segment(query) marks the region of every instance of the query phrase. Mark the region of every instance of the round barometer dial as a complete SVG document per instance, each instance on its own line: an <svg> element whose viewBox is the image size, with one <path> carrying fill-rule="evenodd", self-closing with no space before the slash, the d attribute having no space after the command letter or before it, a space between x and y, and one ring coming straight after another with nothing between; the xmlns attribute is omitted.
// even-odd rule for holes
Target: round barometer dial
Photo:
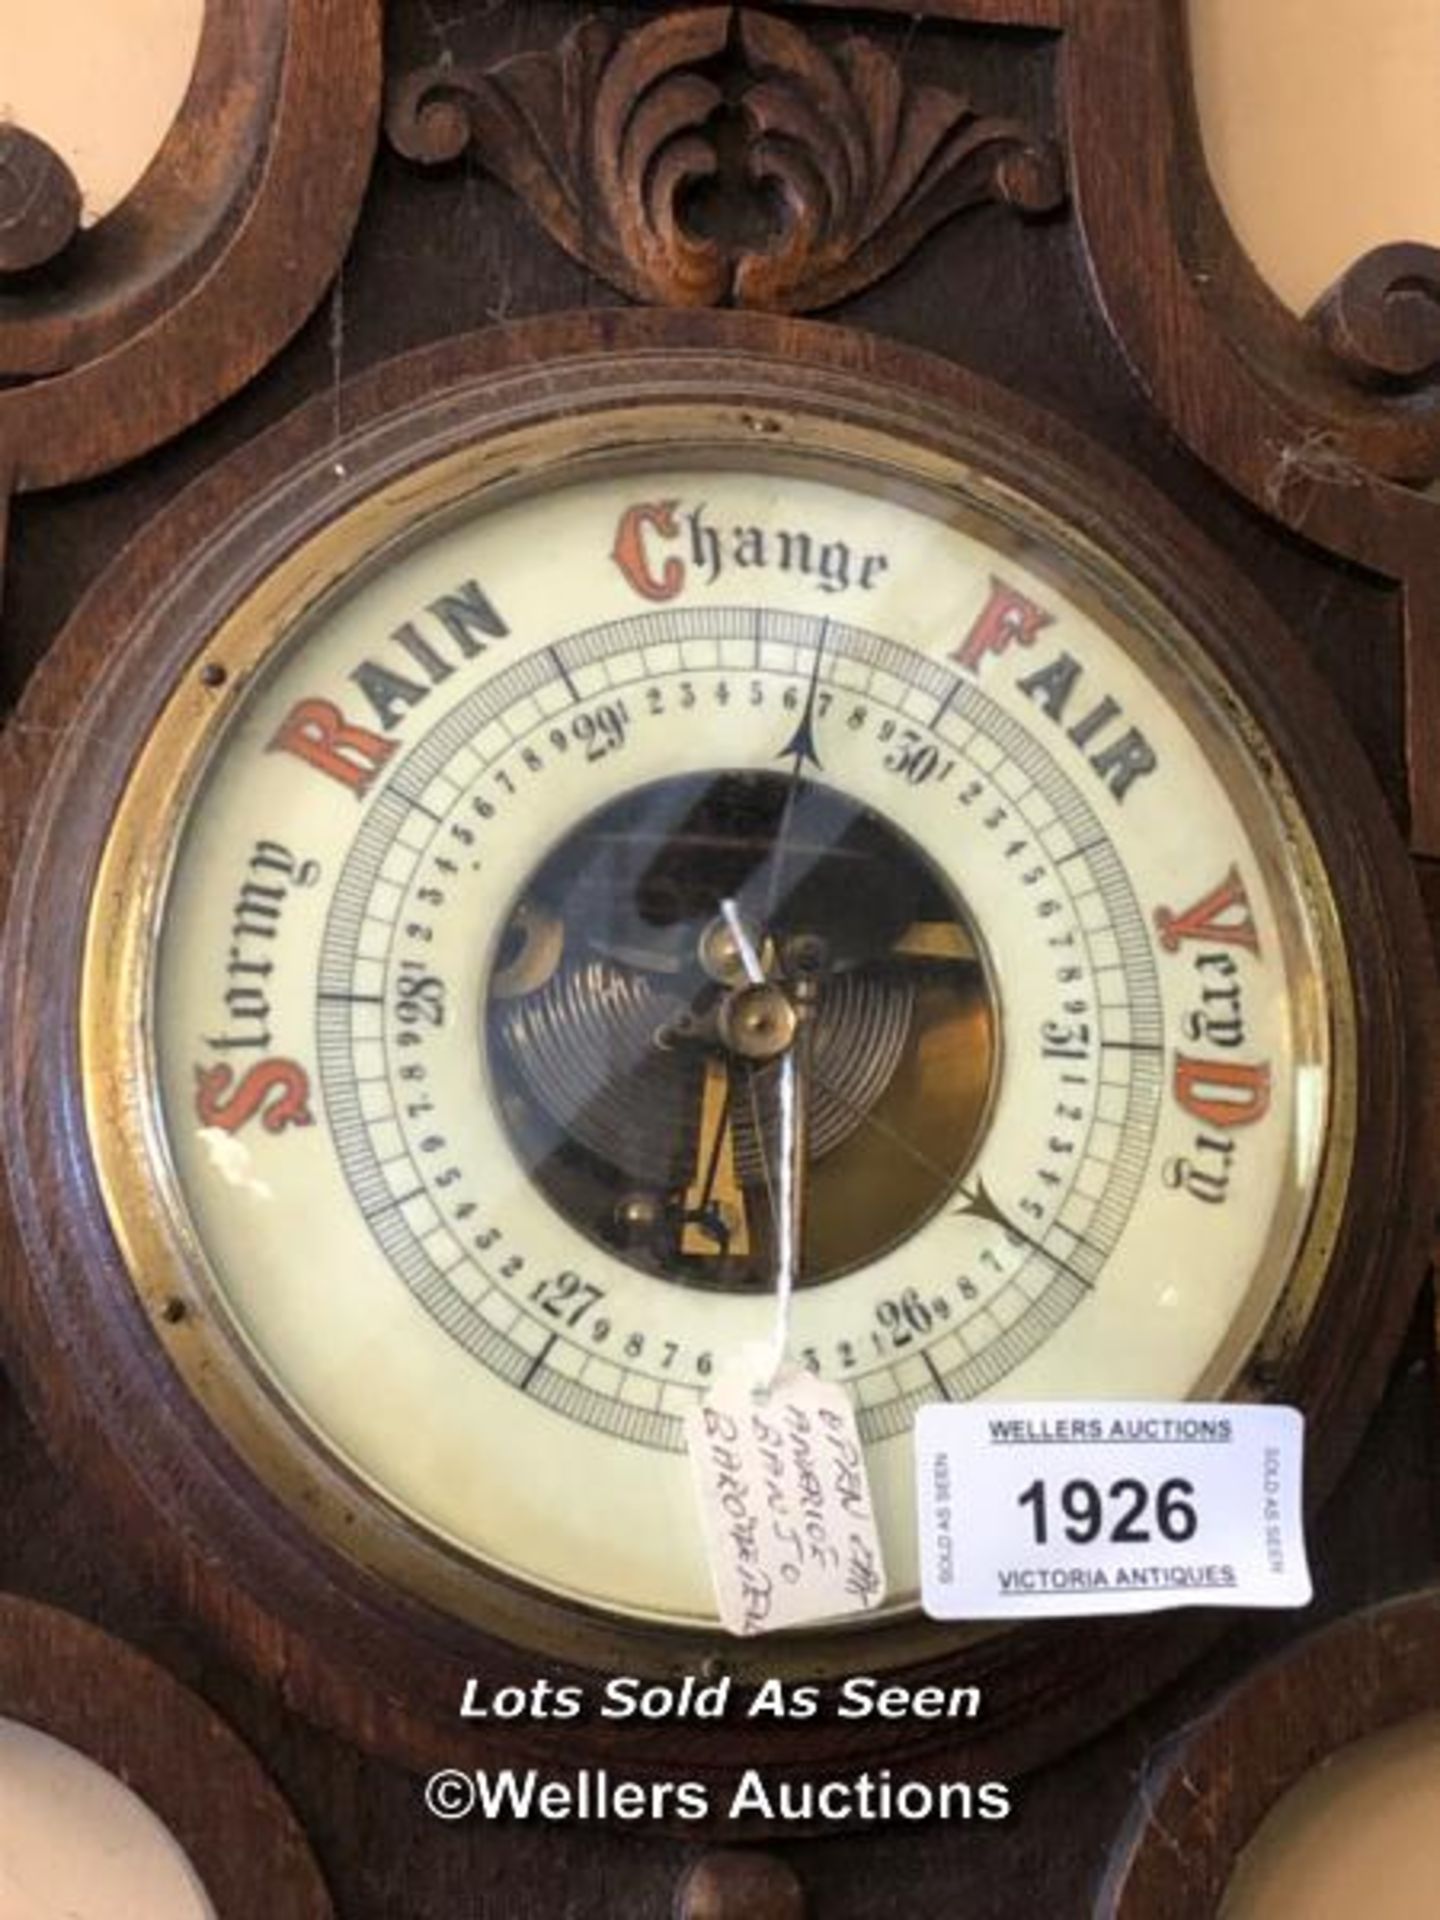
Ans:
<svg viewBox="0 0 1440 1920"><path fill-rule="evenodd" d="M934 1399L1168 1398L1222 1392L1305 1315L1349 1170L1351 995L1320 861L1268 746L1198 647L1116 567L1000 486L869 433L746 425L704 408L566 428L564 444L456 457L373 496L300 552L213 637L131 774L96 895L87 966L87 1081L108 1201L142 1285L169 1289L206 1331L181 1359L216 1406L265 1407L294 1459L324 1460L386 1529L388 1569L404 1582L406 1540L477 1576L620 1617L704 1629L714 1618L681 1423L738 1349L773 1334L785 1154L802 1191L791 1352L853 1396L898 1612L916 1600L910 1428ZM804 1137L786 1139L785 1072L803 1080ZM146 884L116 887L144 846Z"/></svg>

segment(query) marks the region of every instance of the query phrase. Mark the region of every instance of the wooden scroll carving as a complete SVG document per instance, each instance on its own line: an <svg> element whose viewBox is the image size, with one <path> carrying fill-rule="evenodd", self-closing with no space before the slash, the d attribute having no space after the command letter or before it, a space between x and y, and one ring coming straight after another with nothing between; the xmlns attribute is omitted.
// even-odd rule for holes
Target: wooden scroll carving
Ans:
<svg viewBox="0 0 1440 1920"><path fill-rule="evenodd" d="M1317 303L1309 317L1348 375L1359 385L1409 388L1440 380L1440 248L1414 243L1396 243L1375 248L1359 258Z"/></svg>
<svg viewBox="0 0 1440 1920"><path fill-rule="evenodd" d="M1051 211L1065 196L1058 150L1014 120L984 115L946 88L908 81L889 53L859 34L827 48L787 21L747 8L712 6L665 14L623 35L597 16L580 23L555 50L515 56L484 70L439 65L405 75L392 92L388 136L403 155L427 165L455 160L468 150L525 202L558 244L637 302L682 306L735 305L781 312L811 311L833 305L889 273L937 225L962 211L996 199L1031 214Z"/></svg>
<svg viewBox="0 0 1440 1920"><path fill-rule="evenodd" d="M243 386L274 357L318 304L344 255L369 175L381 91L380 0L208 0L194 74L178 117L142 181L112 213L77 233L78 191L59 157L28 135L0 127L0 481L20 492L56 487L116 468L169 440Z"/></svg>
<svg viewBox="0 0 1440 1920"><path fill-rule="evenodd" d="M43 265L62 252L78 229L81 207L80 191L69 166L45 141L13 124L0 123L0 274L15 274Z"/></svg>
<svg viewBox="0 0 1440 1920"><path fill-rule="evenodd" d="M1130 0L1068 0L1064 48L1070 167L1081 238L1106 319L1153 404L1202 461L1274 520L1400 587L1411 848L1417 855L1440 859L1440 501L1425 484L1440 478L1440 286L1435 249L1404 244L1362 257L1307 323L1281 305L1239 246L1207 174L1191 79L1181 0L1137 8Z"/></svg>
<svg viewBox="0 0 1440 1920"><path fill-rule="evenodd" d="M870 10L903 14L908 18L929 17L959 21L967 24L1059 30L1065 23L1068 0L868 0ZM788 0L791 6L834 10L846 0Z"/></svg>

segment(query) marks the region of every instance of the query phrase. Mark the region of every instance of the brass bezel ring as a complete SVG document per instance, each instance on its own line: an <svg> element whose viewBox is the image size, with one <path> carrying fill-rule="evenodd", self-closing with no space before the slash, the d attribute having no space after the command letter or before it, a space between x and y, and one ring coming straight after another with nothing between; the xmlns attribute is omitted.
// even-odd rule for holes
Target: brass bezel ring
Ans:
<svg viewBox="0 0 1440 1920"><path fill-rule="evenodd" d="M80 1015L85 1114L106 1206L145 1314L185 1384L266 1487L334 1548L410 1594L531 1650L602 1667L673 1669L715 1653L717 1637L594 1614L467 1563L372 1493L292 1417L245 1350L184 1213L155 1113L151 997L157 936L181 823L217 747L258 675L337 593L446 518L612 462L708 455L734 461L834 463L972 517L1026 545L1039 541L1058 559L1067 593L1139 640L1155 678L1252 789L1244 812L1277 897L1289 896L1313 950L1286 956L1294 979L1308 974L1314 991L1297 1010L1297 1031L1329 1069L1331 1096L1325 1146L1304 1220L1276 1221L1265 1263L1285 1262L1284 1282L1249 1300L1196 1395L1252 1391L1257 1371L1281 1370L1318 1302L1344 1207L1354 1145L1356 1024L1349 961L1325 865L1275 753L1205 650L1127 568L1053 513L955 457L853 419L796 408L767 408L760 439L754 414L730 403L642 401L508 427L387 481L304 541L204 637L143 745L109 832L90 913ZM957 1644L955 1633L912 1618L863 1631L845 1628L765 1642L763 1651L724 1646L732 1670L831 1672L909 1662Z"/></svg>

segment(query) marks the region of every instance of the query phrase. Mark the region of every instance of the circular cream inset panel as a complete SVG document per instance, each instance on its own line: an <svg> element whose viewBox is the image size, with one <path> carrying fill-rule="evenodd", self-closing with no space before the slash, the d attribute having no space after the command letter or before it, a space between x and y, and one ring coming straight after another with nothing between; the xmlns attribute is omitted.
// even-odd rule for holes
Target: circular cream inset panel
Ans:
<svg viewBox="0 0 1440 1920"><path fill-rule="evenodd" d="M182 105L195 62L205 11L203 0L31 0L0 0L0 122L9 120L46 141L68 163L79 184L83 203L82 224L89 226L109 212L133 190L160 149Z"/></svg>
<svg viewBox="0 0 1440 1920"><path fill-rule="evenodd" d="M72 1747L28 1725L0 1717L0 1915L5 1920L216 1920L215 1911L185 1854L160 1820L123 1782Z"/></svg>
<svg viewBox="0 0 1440 1920"><path fill-rule="evenodd" d="M1431 1712L1351 1744L1304 1775L1275 1805L1242 1855L1221 1907L1221 1920L1408 1920L1429 1920L1436 1910L1436 1889L1440 1882L1440 1713Z"/></svg>

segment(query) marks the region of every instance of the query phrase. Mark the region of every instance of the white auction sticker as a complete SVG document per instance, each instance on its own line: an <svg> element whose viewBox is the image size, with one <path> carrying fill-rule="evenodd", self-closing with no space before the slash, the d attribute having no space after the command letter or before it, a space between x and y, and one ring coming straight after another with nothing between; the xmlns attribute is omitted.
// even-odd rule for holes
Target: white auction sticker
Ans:
<svg viewBox="0 0 1440 1920"><path fill-rule="evenodd" d="M726 1370L704 1400L685 1415L685 1428L721 1623L733 1634L749 1635L875 1609L885 1597L885 1577L863 1452L847 1391L789 1364L771 1382L762 1379L769 1369L747 1352Z"/></svg>
<svg viewBox="0 0 1440 1920"><path fill-rule="evenodd" d="M1303 1415L1281 1406L1186 1403L976 1403L927 1405L917 1414L916 1441L923 1608L940 1619L1030 1618L1145 1612L1184 1606L1301 1607L1312 1597L1302 1513Z"/></svg>

